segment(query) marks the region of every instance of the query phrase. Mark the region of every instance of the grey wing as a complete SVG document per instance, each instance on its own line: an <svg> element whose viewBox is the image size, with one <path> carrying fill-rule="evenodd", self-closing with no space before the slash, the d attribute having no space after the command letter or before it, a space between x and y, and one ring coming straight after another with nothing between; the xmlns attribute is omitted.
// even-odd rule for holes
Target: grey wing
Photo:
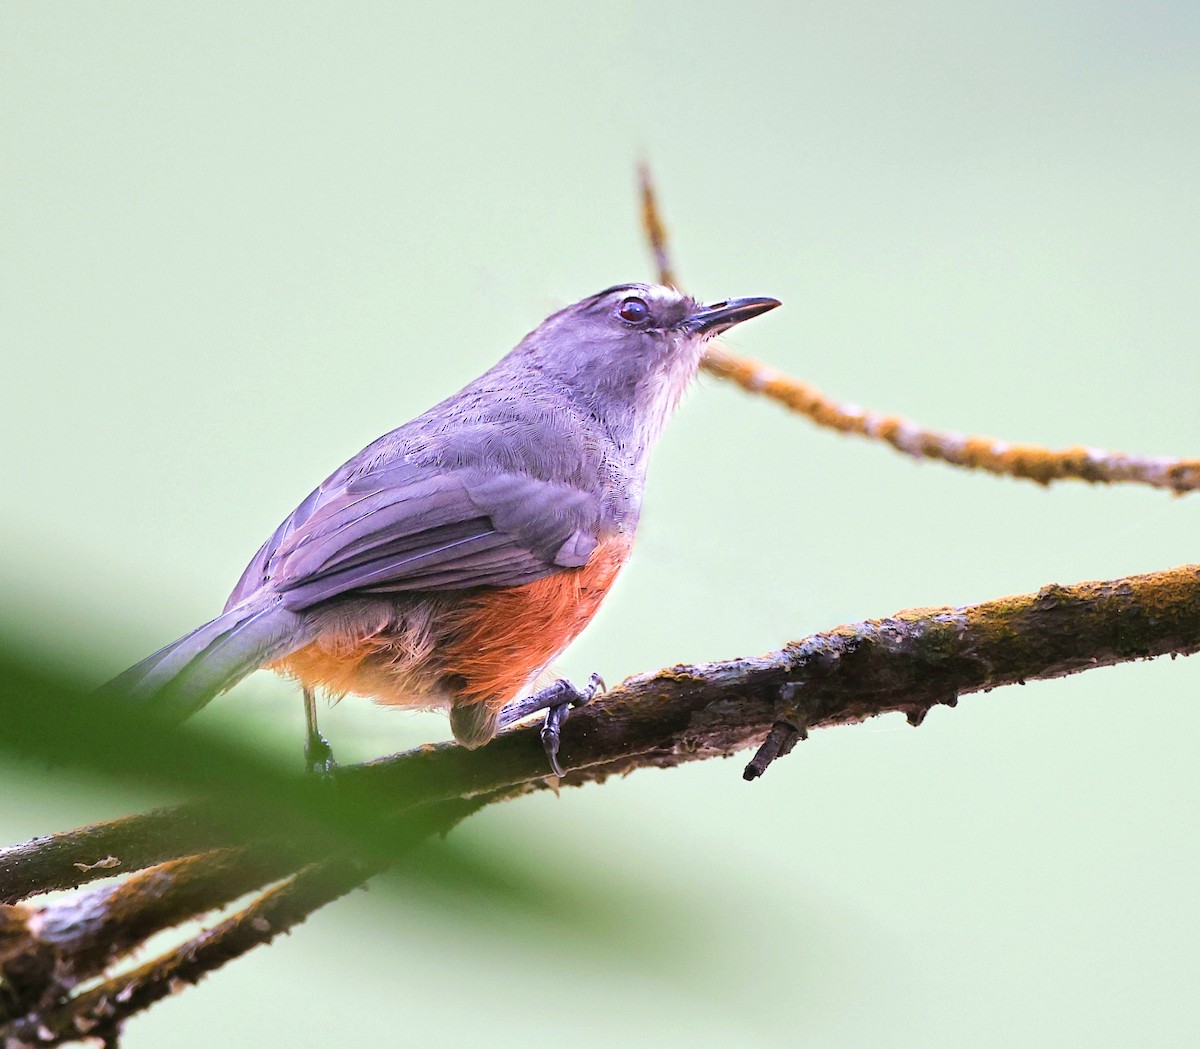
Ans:
<svg viewBox="0 0 1200 1049"><path fill-rule="evenodd" d="M246 584L268 585L283 596L285 606L297 610L347 593L458 589L482 586L512 586L531 582L561 568L582 566L596 545L600 500L572 486L515 473L488 473L475 469L440 470L404 462L384 465L340 485L313 493L278 530L252 561L234 593L236 597Z"/></svg>

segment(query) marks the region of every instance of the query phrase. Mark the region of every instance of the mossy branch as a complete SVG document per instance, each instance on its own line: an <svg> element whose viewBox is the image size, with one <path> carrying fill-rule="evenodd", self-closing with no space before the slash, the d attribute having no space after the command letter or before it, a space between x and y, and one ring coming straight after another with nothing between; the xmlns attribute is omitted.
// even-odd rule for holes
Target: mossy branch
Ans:
<svg viewBox="0 0 1200 1049"><path fill-rule="evenodd" d="M909 610L811 635L768 654L671 668L629 678L601 698L574 712L563 730L562 758L571 771L560 781L549 777L536 726L513 728L475 753L450 744L433 745L337 771L340 793L349 801L360 790L395 813L432 801L578 785L646 767L667 767L698 759L730 755L761 740L778 719L809 729L851 723L898 711L917 723L933 705L953 705L960 695L1167 654L1188 655L1200 649L1200 566L1187 565L1166 571L1067 586L1049 585L1036 592L967 606ZM77 868L100 853L114 856L127 871L235 843L230 830L216 831L204 823L201 806L180 806L36 839L0 852L0 894L11 901L44 890L34 878L55 889L95 874ZM143 827L153 832L152 842L122 856L118 843L139 840ZM269 839L270 826L258 828Z"/></svg>

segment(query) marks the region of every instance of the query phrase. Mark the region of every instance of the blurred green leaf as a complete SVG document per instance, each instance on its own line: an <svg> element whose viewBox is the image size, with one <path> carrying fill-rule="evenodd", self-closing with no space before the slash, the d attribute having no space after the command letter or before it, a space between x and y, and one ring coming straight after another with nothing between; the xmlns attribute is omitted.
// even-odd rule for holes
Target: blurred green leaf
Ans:
<svg viewBox="0 0 1200 1049"><path fill-rule="evenodd" d="M0 644L0 758L19 776L21 762L42 762L102 786L136 787L152 796L175 800L181 796L217 802L211 812L220 830L235 840L274 838L319 854L360 856L371 866L393 863L384 884L396 888L396 897L430 907L504 920L497 925L509 936L595 944L598 935L612 944L627 942L663 909L635 885L615 883L610 871L566 870L563 856L550 854L550 842L528 839L507 842L504 847L441 841L411 848L486 801L423 805L401 813L401 799L297 774L294 754L286 761L250 736L233 737L198 724L167 728L147 715L144 707L90 689L75 672L59 669L80 664L78 658L61 659Z"/></svg>

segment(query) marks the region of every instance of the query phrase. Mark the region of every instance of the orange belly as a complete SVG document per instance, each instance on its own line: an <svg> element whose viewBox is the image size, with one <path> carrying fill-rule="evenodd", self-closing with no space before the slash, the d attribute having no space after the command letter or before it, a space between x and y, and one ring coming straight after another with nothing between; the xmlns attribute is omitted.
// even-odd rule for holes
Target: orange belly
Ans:
<svg viewBox="0 0 1200 1049"><path fill-rule="evenodd" d="M456 690L459 703L484 703L496 711L516 696L567 647L593 617L628 555L629 543L623 536L601 543L583 568L562 571L524 586L471 593L448 614L451 640L438 656L445 673L462 681Z"/></svg>
<svg viewBox="0 0 1200 1049"><path fill-rule="evenodd" d="M489 711L497 711L518 695L562 652L592 618L628 555L630 543L623 535L601 543L583 568L563 570L521 587L353 599L326 612L318 639L270 666L304 685L339 696L349 693L369 696L384 704L409 707L486 704Z"/></svg>

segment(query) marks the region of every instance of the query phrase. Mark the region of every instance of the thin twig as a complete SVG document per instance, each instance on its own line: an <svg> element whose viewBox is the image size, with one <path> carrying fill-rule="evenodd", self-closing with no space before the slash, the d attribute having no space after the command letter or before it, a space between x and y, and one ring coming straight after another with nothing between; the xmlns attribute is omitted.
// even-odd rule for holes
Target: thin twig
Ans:
<svg viewBox="0 0 1200 1049"><path fill-rule="evenodd" d="M773 762L790 753L798 741L806 737L807 731L785 721L777 721L772 727L767 736L743 771L743 780L750 781L760 777Z"/></svg>
<svg viewBox="0 0 1200 1049"><path fill-rule="evenodd" d="M639 165L638 174L642 209L641 213L644 232L655 262L658 283L670 287L679 287L671 260L666 229L661 217L661 212L657 204L653 180L649 166L644 161Z"/></svg>
<svg viewBox="0 0 1200 1049"><path fill-rule="evenodd" d="M716 345L707 352L703 365L710 373L733 382L748 392L763 395L806 417L822 427L879 440L908 455L1048 485L1059 480L1073 479L1093 483L1132 483L1168 489L1179 494L1200 488L1200 460L1148 457L1081 447L1053 450L1031 444L1010 444L992 438L934 431L900 418L838 403L811 386L752 359L733 354Z"/></svg>
<svg viewBox="0 0 1200 1049"><path fill-rule="evenodd" d="M754 394L764 396L826 428L885 442L906 455L1046 484L1070 478L1091 483L1132 483L1170 490L1178 494L1200 489L1200 460L1142 456L1085 447L1054 450L1031 444L1014 444L990 438L934 430L893 415L888 415L837 402L812 386L757 361L734 354L719 345L710 345L702 363L705 370ZM644 163L639 170L644 235L652 252L660 283L677 286L666 234L649 169Z"/></svg>

